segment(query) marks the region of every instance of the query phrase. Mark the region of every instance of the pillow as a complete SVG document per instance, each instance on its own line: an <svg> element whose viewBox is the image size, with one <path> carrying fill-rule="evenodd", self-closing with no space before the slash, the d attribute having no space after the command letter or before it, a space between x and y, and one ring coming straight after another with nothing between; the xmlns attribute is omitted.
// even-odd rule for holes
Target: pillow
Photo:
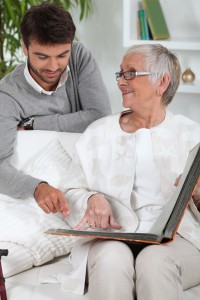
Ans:
<svg viewBox="0 0 200 300"><path fill-rule="evenodd" d="M60 228L69 228L64 217L60 213L56 214L46 214L38 207L34 198L23 200L13 198L0 194L0 217L1 221L0 244L0 248L5 248L9 250L9 255L2 260L4 276L8 277L28 269L33 266L37 266L47 262L58 256L64 255L69 253L77 237L50 236L44 233L49 227ZM21 170L21 171L41 179L62 190L62 182L66 180L67 172L71 159L69 155L57 139L53 139L48 143L37 153L27 160Z"/></svg>
<svg viewBox="0 0 200 300"><path fill-rule="evenodd" d="M11 160L11 162L17 169L21 169L28 160L35 154L40 152L42 148L43 148L48 145L51 141L57 139L61 143L64 148L69 154L71 157L73 150L73 146L75 142L81 134L79 133L58 132L54 131L33 130L33 131L28 130L26 131L18 131L17 133L17 137L15 143L14 154Z"/></svg>
<svg viewBox="0 0 200 300"><path fill-rule="evenodd" d="M62 189L61 183L67 178L68 168L72 159L63 147L58 140L52 140L42 149L28 160L21 169L22 172L41 179L48 182L51 185L57 188Z"/></svg>

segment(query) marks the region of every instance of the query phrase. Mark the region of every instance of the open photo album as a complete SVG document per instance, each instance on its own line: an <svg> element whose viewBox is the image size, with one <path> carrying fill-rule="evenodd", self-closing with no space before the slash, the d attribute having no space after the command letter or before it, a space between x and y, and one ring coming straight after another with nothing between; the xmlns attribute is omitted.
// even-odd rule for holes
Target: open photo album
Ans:
<svg viewBox="0 0 200 300"><path fill-rule="evenodd" d="M179 183L167 204L164 206L162 211L158 218L148 233L144 233L120 232L110 232L106 230L101 231L93 230L94 229L82 230L67 229L57 228L51 228L45 232L48 234L54 235L71 236L76 236L93 238L114 240L118 240L126 242L130 242L152 244L163 244L172 241L178 229L180 223L188 206L200 175L200 142L191 150L189 154L182 174Z"/></svg>

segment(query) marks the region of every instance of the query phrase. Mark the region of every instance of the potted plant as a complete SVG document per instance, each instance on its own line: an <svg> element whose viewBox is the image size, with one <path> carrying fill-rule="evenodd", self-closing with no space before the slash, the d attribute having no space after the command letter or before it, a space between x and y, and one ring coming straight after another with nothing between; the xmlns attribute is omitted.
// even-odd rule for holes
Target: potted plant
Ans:
<svg viewBox="0 0 200 300"><path fill-rule="evenodd" d="M20 62L19 55L19 49L21 48L20 39L20 35L19 28L21 20L25 12L29 7L33 5L37 5L42 2L38 0L17 0L13 1L7 0L0 0L0 79L13 70L16 64ZM80 8L80 12L79 16L80 20L85 19L92 10L92 0L57 0L52 1L68 10L74 7ZM6 53L9 54L9 58L6 57ZM47 0L46 2L52 2Z"/></svg>

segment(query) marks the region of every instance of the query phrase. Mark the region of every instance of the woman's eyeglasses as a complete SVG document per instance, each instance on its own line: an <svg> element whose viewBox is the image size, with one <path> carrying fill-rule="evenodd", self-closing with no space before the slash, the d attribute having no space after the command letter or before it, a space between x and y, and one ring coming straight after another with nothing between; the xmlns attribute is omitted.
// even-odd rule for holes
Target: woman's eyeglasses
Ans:
<svg viewBox="0 0 200 300"><path fill-rule="evenodd" d="M127 72L119 71L121 72L116 72L115 74L117 82L122 76L123 76L125 80L131 80L138 76L144 76L156 74L157 73L148 72L132 71L125 71Z"/></svg>

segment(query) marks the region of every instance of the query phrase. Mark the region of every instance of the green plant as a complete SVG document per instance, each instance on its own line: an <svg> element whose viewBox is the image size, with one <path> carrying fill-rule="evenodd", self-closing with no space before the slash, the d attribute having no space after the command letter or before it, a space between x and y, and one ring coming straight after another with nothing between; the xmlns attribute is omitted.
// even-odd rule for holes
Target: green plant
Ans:
<svg viewBox="0 0 200 300"><path fill-rule="evenodd" d="M40 4L43 1L35 0L0 0L0 78L1 78L13 70L16 64L19 63L19 49L21 48L19 27L22 17L27 9L31 6ZM44 1L47 2L53 2L64 7L67 11L74 7L80 8L80 12L79 17L82 21L92 10L92 0L57 0L53 1ZM9 53L9 58L6 58L6 53Z"/></svg>

